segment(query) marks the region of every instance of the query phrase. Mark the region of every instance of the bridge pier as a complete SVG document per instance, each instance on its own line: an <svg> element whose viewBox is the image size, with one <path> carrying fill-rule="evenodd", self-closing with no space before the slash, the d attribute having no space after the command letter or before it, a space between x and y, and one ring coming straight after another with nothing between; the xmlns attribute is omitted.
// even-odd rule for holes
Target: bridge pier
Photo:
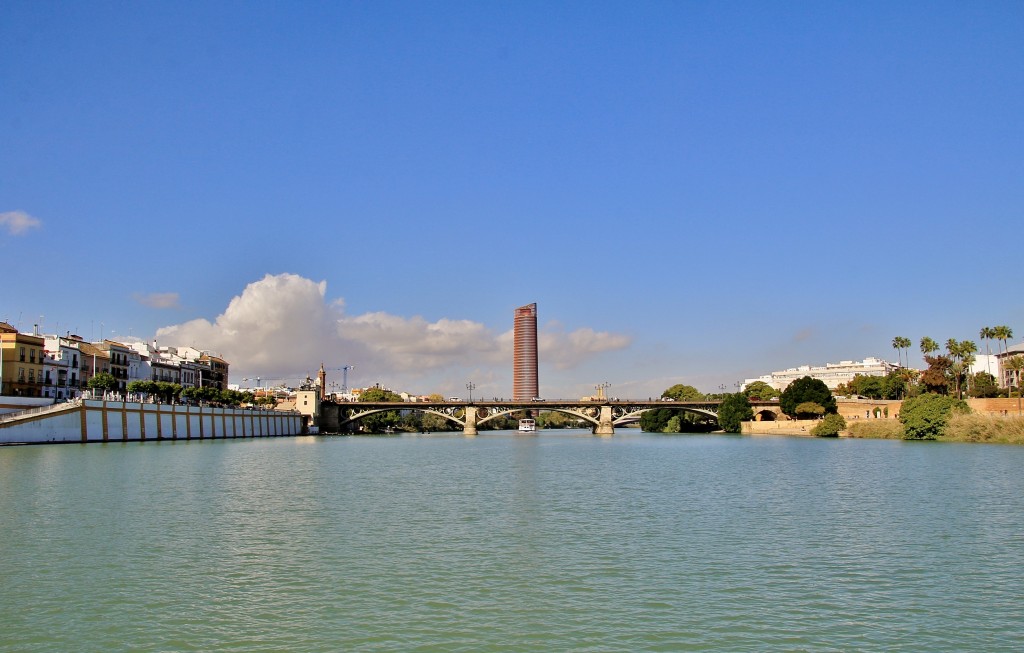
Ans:
<svg viewBox="0 0 1024 653"><path fill-rule="evenodd" d="M609 405L602 405L600 408L598 423L594 428L593 432L595 435L610 436L614 434L614 430L612 412L612 407Z"/></svg>
<svg viewBox="0 0 1024 653"><path fill-rule="evenodd" d="M465 423L463 431L465 436L476 436L478 433L476 425L477 421L477 409L473 406L465 406Z"/></svg>

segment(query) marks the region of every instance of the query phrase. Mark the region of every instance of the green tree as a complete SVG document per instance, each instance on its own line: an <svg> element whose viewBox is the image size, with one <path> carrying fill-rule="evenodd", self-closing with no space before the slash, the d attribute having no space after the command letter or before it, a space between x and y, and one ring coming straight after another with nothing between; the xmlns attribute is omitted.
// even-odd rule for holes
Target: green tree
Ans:
<svg viewBox="0 0 1024 653"><path fill-rule="evenodd" d="M739 433L741 429L741 422L753 420L754 414L747 396L742 393L727 394L719 406L718 415L718 422L721 429L728 433Z"/></svg>
<svg viewBox="0 0 1024 653"><path fill-rule="evenodd" d="M816 403L823 407L826 414L837 413L837 407L835 399L825 383L809 376L805 376L790 383L782 393L780 400L780 408L787 415L791 417L797 417L797 405L807 402Z"/></svg>
<svg viewBox="0 0 1024 653"><path fill-rule="evenodd" d="M835 437L846 428L846 421L842 416L837 413L827 415L811 430L811 434L820 437Z"/></svg>
<svg viewBox="0 0 1024 653"><path fill-rule="evenodd" d="M940 436L948 422L950 414L955 410L959 412L969 412L969 408L962 401L956 400L949 396L932 393L927 393L905 400L902 405L899 418L904 428L904 439L913 440L933 440Z"/></svg>
<svg viewBox="0 0 1024 653"><path fill-rule="evenodd" d="M797 418L802 419L812 419L822 417L825 413L825 408L821 405L812 401L807 401L799 404L794 408Z"/></svg>
<svg viewBox="0 0 1024 653"><path fill-rule="evenodd" d="M908 382L903 370L894 370L887 375L884 379L883 386L883 398L892 400L904 398L907 390Z"/></svg>
<svg viewBox="0 0 1024 653"><path fill-rule="evenodd" d="M114 376L106 372L101 372L88 380L87 387L91 390L97 390L105 392L114 390L119 387L119 382Z"/></svg>
<svg viewBox="0 0 1024 653"><path fill-rule="evenodd" d="M1001 393L996 380L994 376L987 372L978 372L972 376L970 385L969 396L979 398L987 398L998 397Z"/></svg>
<svg viewBox="0 0 1024 653"><path fill-rule="evenodd" d="M433 413L427 413L422 416L420 424L423 431L428 432L445 432L458 430L456 423L437 414Z"/></svg>
<svg viewBox="0 0 1024 653"><path fill-rule="evenodd" d="M675 411L663 408L659 409L653 409L644 411L640 417L639 424L642 431L650 433L658 433L663 432L671 418L675 415Z"/></svg>
<svg viewBox="0 0 1024 653"><path fill-rule="evenodd" d="M163 381L158 381L156 384L156 394L161 400L167 403L171 403L177 400L183 389L181 385L179 384Z"/></svg>
<svg viewBox="0 0 1024 653"><path fill-rule="evenodd" d="M754 381L746 386L742 392L750 401L769 401L779 396L780 392L770 385L762 381Z"/></svg>
<svg viewBox="0 0 1024 653"><path fill-rule="evenodd" d="M673 415L669 420L664 429L663 432L668 433L678 433L682 432L681 422L678 415Z"/></svg>
<svg viewBox="0 0 1024 653"><path fill-rule="evenodd" d="M848 385L854 394L873 399L882 399L885 394L885 382L883 377L856 374Z"/></svg>
<svg viewBox="0 0 1024 653"><path fill-rule="evenodd" d="M156 395L158 388L156 382L144 380L136 380L128 383L125 390L130 393L152 396Z"/></svg>
<svg viewBox="0 0 1024 653"><path fill-rule="evenodd" d="M398 427L402 419L400 410L389 411L371 414L359 420L359 425L365 433L383 433L391 431ZM362 394L360 400L366 402L378 402L401 403L404 401L401 396L393 392L377 387L366 389Z"/></svg>
<svg viewBox="0 0 1024 653"><path fill-rule="evenodd" d="M701 401L705 399L705 395L691 385L677 384L665 390L660 397L667 398L671 398L677 401Z"/></svg>
<svg viewBox="0 0 1024 653"><path fill-rule="evenodd" d="M360 396L360 401L367 402L403 402L402 397L394 392L377 387L365 389Z"/></svg>

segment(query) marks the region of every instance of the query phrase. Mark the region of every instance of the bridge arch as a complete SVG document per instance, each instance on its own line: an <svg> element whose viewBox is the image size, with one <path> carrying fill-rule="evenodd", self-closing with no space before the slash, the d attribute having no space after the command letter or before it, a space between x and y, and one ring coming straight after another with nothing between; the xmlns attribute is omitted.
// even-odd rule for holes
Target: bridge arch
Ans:
<svg viewBox="0 0 1024 653"><path fill-rule="evenodd" d="M321 433L344 432L346 427L370 415L391 411L408 412L413 411L436 415L461 428L468 435L476 435L476 426L523 411L557 412L572 417L591 427L592 432L598 435L613 435L615 426L623 426L638 421L646 411L664 409L695 414L717 423L717 411L720 401L712 400L689 402L635 401L610 401L600 402L555 400L535 402L490 401L486 402L404 402L322 402L320 416ZM755 413L761 420L782 419L778 403L752 402Z"/></svg>

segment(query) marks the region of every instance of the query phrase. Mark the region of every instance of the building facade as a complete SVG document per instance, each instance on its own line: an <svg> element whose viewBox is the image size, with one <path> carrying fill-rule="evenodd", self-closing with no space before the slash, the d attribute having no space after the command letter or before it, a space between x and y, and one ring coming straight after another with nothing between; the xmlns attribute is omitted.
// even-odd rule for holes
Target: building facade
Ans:
<svg viewBox="0 0 1024 653"><path fill-rule="evenodd" d="M537 306L535 302L515 309L514 316L513 369L513 399L517 401L530 400L539 396L537 320Z"/></svg>
<svg viewBox="0 0 1024 653"><path fill-rule="evenodd" d="M871 376L885 376L900 367L887 361L869 356L862 361L841 361L837 363L827 363L823 366L815 366L805 365L775 372L756 378L744 380L743 388L756 381L761 381L780 391L784 390L789 384L798 379L807 376L820 380L831 390L835 390L839 385L850 382L856 375Z"/></svg>
<svg viewBox="0 0 1024 653"><path fill-rule="evenodd" d="M1024 381L1024 371L1017 366L1014 361L1019 357L1024 356L1024 343L1008 346L1005 351L996 355L998 362L998 374L996 374L1000 386L1004 388L1014 388L1019 389Z"/></svg>
<svg viewBox="0 0 1024 653"><path fill-rule="evenodd" d="M43 397L45 356L44 338L38 335L21 333L14 327L4 322L0 322L0 394L25 397Z"/></svg>

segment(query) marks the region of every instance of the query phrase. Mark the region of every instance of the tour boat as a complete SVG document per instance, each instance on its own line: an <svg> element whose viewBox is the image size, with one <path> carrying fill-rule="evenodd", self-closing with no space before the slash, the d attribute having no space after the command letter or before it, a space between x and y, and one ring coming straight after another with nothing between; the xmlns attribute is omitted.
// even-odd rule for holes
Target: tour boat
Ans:
<svg viewBox="0 0 1024 653"><path fill-rule="evenodd" d="M519 420L519 424L518 429L521 432L535 432L536 430L535 419L524 418Z"/></svg>

